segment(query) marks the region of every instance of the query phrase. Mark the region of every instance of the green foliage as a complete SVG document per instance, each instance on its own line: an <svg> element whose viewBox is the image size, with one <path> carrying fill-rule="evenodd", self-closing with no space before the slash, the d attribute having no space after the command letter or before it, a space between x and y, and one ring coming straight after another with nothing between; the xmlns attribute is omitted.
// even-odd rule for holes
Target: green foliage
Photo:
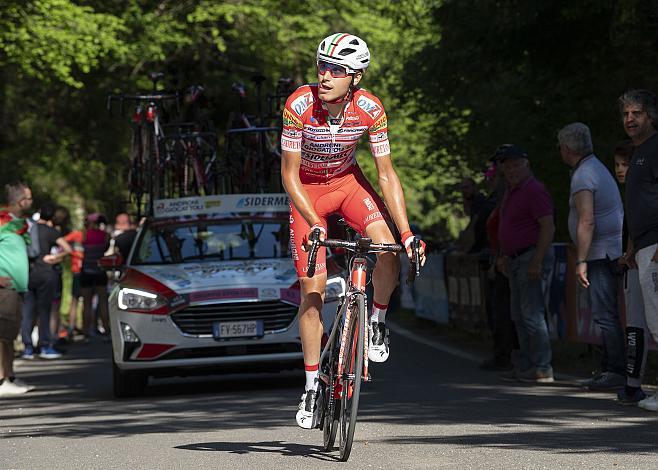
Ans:
<svg viewBox="0 0 658 470"><path fill-rule="evenodd" d="M147 71L165 71L169 89L202 82L210 98L212 118L221 132L229 112L238 106L230 92L231 82L242 81L249 87L249 111L256 113L255 93L249 79L258 73L268 77L266 93L280 76L291 76L299 84L315 80L314 57L318 41L334 31L350 31L367 39L374 60L361 84L381 98L387 110L394 162L404 185L411 220L437 240L454 238L464 223L457 185L464 175L478 176L496 145L512 141L529 149L536 174L549 185L559 210L558 225L564 239L568 171L555 150L555 132L575 119L590 124L600 156L608 159L611 146L624 135L618 122L615 98L627 87L655 88L658 23L655 0L586 0L574 3L509 0L400 0L393 2L258 0L5 0L0 7L0 156L5 180L20 178L31 182L41 200L48 197L96 210L114 212L126 208L126 180L130 140L128 117L104 112L107 91L150 89ZM375 168L364 144L357 157L373 182Z"/></svg>
<svg viewBox="0 0 658 470"><path fill-rule="evenodd" d="M46 84L52 80L58 80L70 86L78 88L83 87L83 82L77 75L88 73L99 66L100 62L113 53L121 56L127 52L127 46L117 36L123 30L121 20L111 15L96 13L91 7L78 5L68 0L36 0L24 2L13 2L4 9L0 17L0 48L3 52L0 56L0 66L4 63L16 64L21 72Z"/></svg>
<svg viewBox="0 0 658 470"><path fill-rule="evenodd" d="M433 139L435 145L452 145L457 152L463 155L474 170L482 170L488 157L500 143L514 142L528 149L536 175L547 184L557 208L558 240L568 240L566 225L569 180L568 171L555 147L557 130L570 122L582 121L591 127L596 153L607 164L612 165L611 151L616 141L625 138L616 105L616 98L628 88L656 88L658 1L642 2L638 0L555 2L508 0L461 0L445 2L432 8L432 23L441 27L441 41L427 45L409 64L419 72L408 81L406 91L413 96L422 95L434 109L441 109L448 105L457 110L469 110L467 133L448 135L449 140Z"/></svg>
<svg viewBox="0 0 658 470"><path fill-rule="evenodd" d="M229 90L232 81L248 82L252 74L265 74L271 86L278 76L292 76L298 84L315 80L314 60L318 40L335 31L351 31L367 39L373 52L373 62L363 84L381 98L388 110L395 162L406 190L411 219L426 228L434 227L446 237L457 233L460 215L455 209L454 187L463 168L463 158L443 146L435 146L427 136L464 132L465 114L460 110L457 117L434 113L420 94L411 100L401 95L408 72L408 61L426 45L439 42L428 8L438 3L404 0L392 4L379 2L302 2L266 0L228 1L180 1L124 0L115 2L59 0L34 0L27 2L12 1L0 12L0 73L4 79L0 92L2 122L0 160L13 163L4 179L21 177L30 181L41 200L49 198L111 212L124 208L128 194L125 188L130 138L126 117L106 115L103 106L107 91L149 89L148 71L165 70L171 89L202 82L210 95L214 120L220 129L236 103ZM359 156L371 177L373 166L365 144ZM250 89L249 107L255 112L255 93Z"/></svg>

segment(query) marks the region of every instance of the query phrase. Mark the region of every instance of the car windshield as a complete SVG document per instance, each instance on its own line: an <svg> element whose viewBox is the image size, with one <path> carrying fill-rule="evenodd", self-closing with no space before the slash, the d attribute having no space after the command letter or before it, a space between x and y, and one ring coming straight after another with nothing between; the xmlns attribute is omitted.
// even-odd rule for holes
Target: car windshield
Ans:
<svg viewBox="0 0 658 470"><path fill-rule="evenodd" d="M153 224L145 228L135 249L132 264L138 265L151 264L174 264L208 259L219 260L240 260L249 259L280 258L289 257L289 236L288 221L284 219L250 220L243 219L226 221L200 221L182 224Z"/></svg>

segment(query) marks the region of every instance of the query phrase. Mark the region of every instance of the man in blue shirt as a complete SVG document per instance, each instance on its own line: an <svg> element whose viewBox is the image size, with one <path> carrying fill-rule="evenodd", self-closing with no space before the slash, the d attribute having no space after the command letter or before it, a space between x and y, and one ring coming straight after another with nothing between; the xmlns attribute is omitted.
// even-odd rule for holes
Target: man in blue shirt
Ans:
<svg viewBox="0 0 658 470"><path fill-rule="evenodd" d="M570 236L576 247L576 278L585 295L589 296L593 320L601 331L603 352L600 373L585 383L586 388L593 390L608 390L620 388L625 384L625 342L618 307L618 294L622 274L616 262L622 253L623 206L618 188L611 173L594 154L590 130L585 124L577 122L568 125L559 131L558 136L562 158L572 169L569 204L570 208L568 223Z"/></svg>

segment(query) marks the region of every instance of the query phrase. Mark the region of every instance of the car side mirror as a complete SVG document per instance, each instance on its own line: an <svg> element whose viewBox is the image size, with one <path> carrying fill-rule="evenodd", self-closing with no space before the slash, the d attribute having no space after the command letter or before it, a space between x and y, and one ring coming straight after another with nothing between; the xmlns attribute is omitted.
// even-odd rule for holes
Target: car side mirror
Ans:
<svg viewBox="0 0 658 470"><path fill-rule="evenodd" d="M101 257L98 262L99 267L105 271L118 271L122 269L125 261L121 253L116 253L111 255Z"/></svg>

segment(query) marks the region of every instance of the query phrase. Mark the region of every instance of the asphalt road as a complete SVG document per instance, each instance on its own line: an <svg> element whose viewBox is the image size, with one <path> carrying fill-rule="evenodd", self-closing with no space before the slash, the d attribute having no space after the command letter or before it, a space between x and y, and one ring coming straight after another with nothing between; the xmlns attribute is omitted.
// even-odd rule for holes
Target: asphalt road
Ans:
<svg viewBox="0 0 658 470"><path fill-rule="evenodd" d="M470 355L448 350L425 335L398 328L392 335L392 356L386 364L373 366L373 382L363 386L359 422L349 463L337 462L337 453L321 452L322 432L302 430L295 425L294 416L302 387L302 371L266 375L236 376L152 381L145 398L114 401L111 391L110 345L104 343L71 345L64 359L56 361L17 361L18 375L38 388L20 398L0 399L0 468L26 469L179 469L305 469L315 468L396 469L512 469L600 468L658 469L658 414L616 404L610 394L584 392L573 381L563 380L549 386L531 386L501 382L495 373L479 371Z"/></svg>

